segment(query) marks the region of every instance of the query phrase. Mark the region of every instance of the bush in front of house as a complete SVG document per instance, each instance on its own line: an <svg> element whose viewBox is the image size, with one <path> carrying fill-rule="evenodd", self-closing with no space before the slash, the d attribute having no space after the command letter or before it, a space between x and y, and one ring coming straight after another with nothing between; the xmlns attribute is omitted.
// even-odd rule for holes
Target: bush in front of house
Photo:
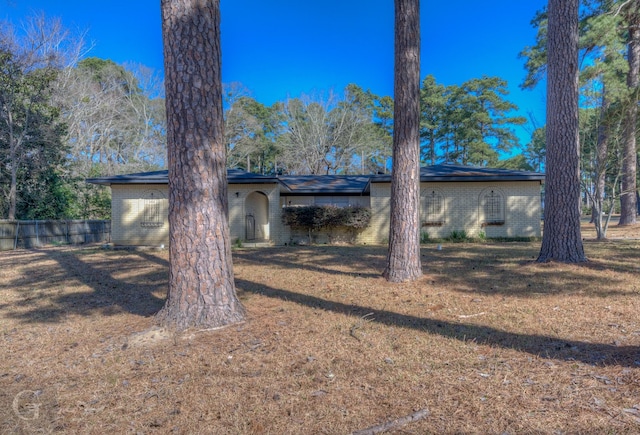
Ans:
<svg viewBox="0 0 640 435"><path fill-rule="evenodd" d="M345 228L355 230L365 229L369 224L371 217L371 211L368 207L354 206L342 207L311 205L309 206L303 206L285 207L282 214L283 218L283 223L294 228L313 230L318 230L334 228Z"/></svg>

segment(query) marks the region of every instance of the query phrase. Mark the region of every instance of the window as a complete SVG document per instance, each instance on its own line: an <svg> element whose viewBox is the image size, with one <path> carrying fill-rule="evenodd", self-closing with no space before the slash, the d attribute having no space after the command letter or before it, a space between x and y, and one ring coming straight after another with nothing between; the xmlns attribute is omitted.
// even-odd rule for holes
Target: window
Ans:
<svg viewBox="0 0 640 435"><path fill-rule="evenodd" d="M439 226L443 225L445 221L444 216L444 203L442 195L434 190L431 190L422 196L422 226Z"/></svg>
<svg viewBox="0 0 640 435"><path fill-rule="evenodd" d="M161 204L162 204L163 196L159 191L151 190L145 192L142 201L142 214L141 227L162 227L164 222Z"/></svg>
<svg viewBox="0 0 640 435"><path fill-rule="evenodd" d="M505 223L504 206L504 198L501 192L492 189L484 192L481 199L483 206L483 210L484 216L483 225L501 225Z"/></svg>

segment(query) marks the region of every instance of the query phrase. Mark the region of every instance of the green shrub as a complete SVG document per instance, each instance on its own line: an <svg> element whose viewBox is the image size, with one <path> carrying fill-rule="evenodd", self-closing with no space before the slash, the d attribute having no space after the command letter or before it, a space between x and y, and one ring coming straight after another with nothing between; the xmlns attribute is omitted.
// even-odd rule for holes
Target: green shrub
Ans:
<svg viewBox="0 0 640 435"><path fill-rule="evenodd" d="M468 240L468 238L467 234L465 230L453 230L447 238L449 241L456 242L463 242Z"/></svg>
<svg viewBox="0 0 640 435"><path fill-rule="evenodd" d="M284 207L282 217L283 223L294 228L298 228L310 230L318 230L326 228L337 228L341 227L356 230L362 229L368 227L371 216L371 212L369 208L357 206L341 207L312 205L308 206Z"/></svg>

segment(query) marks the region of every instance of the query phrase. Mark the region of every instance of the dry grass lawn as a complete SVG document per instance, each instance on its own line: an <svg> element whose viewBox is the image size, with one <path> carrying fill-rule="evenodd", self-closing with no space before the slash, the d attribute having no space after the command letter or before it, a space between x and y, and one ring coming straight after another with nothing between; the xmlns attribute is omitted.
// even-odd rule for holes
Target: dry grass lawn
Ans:
<svg viewBox="0 0 640 435"><path fill-rule="evenodd" d="M168 259L166 251L103 250L96 247L62 247L0 253L0 433L61 433L346 434L427 409L427 417L395 429L391 433L553 433L640 433L640 228L610 228L610 242L585 241L589 264L534 264L540 243L496 243L425 245L422 250L425 277L412 284L389 284L381 278L386 248L321 246L237 250L233 253L238 292L249 314L245 323L220 330L173 334L154 328L153 314L162 306L166 290ZM587 240L593 236L590 227L584 227Z"/></svg>

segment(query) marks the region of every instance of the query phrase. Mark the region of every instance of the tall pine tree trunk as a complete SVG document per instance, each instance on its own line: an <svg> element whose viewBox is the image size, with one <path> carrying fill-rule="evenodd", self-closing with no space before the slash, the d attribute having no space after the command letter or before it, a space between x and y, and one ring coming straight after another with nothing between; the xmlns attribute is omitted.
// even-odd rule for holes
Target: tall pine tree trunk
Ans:
<svg viewBox="0 0 640 435"><path fill-rule="evenodd" d="M420 256L419 231L420 161L419 142L420 92L420 11L419 0L395 0L395 54L394 93L395 99L394 114L393 155L391 182L391 206L389 244L386 269L382 274L389 282L413 281L422 275Z"/></svg>
<svg viewBox="0 0 640 435"><path fill-rule="evenodd" d="M161 0L164 44L169 178L170 269L168 298L157 319L163 324L181 330L190 327L217 327L241 321L244 317L244 309L236 297L232 264L227 213L227 183L223 129L219 0Z"/></svg>
<svg viewBox="0 0 640 435"><path fill-rule="evenodd" d="M623 164L621 186L621 210L619 225L629 225L637 223L637 187L636 183L637 165L637 150L636 139L638 104L638 88L640 76L640 0L633 0L629 5L626 13L628 25L628 58L629 69L627 77L627 84L629 96L624 123L623 136Z"/></svg>
<svg viewBox="0 0 640 435"><path fill-rule="evenodd" d="M547 145L544 224L543 239L538 261L542 262L554 260L566 262L586 262L581 236L580 221L579 137L578 110L578 8L579 0L548 0L548 38L547 47L548 65L547 88L547 114L546 141Z"/></svg>

